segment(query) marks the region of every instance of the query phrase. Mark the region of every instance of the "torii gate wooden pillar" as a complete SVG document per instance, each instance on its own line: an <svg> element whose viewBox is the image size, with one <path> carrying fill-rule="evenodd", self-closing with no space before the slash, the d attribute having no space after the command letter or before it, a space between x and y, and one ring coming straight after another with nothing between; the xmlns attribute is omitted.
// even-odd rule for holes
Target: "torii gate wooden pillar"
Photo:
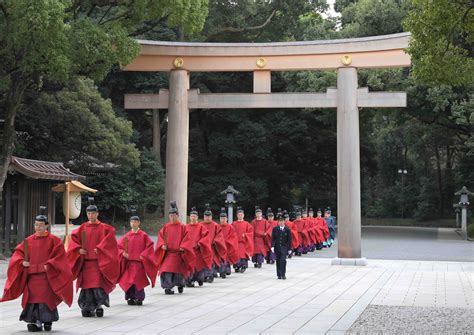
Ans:
<svg viewBox="0 0 474 335"><path fill-rule="evenodd" d="M203 43L169 42L138 40L141 47L140 55L124 68L125 71L170 71L169 90L160 90L158 94L126 94L125 99L125 109L168 109L168 130L166 162L166 204L176 199L182 220L186 218L188 167L189 109L300 108L337 108L337 150L338 256L332 264L365 265L366 261L361 255L360 157L359 150L359 107L406 107L406 92L377 92L369 93L367 88L358 88L357 77L357 68L410 67L410 57L403 51L408 45L410 33L351 39L279 43ZM271 71L331 70L337 69L337 89L328 89L326 93L271 93ZM201 94L197 89L189 89L189 72L230 72L251 70L254 74L254 93Z"/></svg>

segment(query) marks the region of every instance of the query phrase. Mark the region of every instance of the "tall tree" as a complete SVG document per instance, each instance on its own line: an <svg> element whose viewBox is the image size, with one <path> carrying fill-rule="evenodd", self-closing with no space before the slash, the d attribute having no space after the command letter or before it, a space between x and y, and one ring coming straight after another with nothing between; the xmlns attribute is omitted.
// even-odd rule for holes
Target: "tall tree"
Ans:
<svg viewBox="0 0 474 335"><path fill-rule="evenodd" d="M474 2L470 0L455 0L451 1L441 0L413 0L414 6L404 23L405 28L413 34L408 51L412 57L414 76L424 83L439 84L460 85L472 83L474 76Z"/></svg>

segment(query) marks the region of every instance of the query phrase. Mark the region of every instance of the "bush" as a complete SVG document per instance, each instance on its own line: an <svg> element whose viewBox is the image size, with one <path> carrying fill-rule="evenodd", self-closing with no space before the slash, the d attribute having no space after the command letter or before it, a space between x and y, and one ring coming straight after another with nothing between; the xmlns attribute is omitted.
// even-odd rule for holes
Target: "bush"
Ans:
<svg viewBox="0 0 474 335"><path fill-rule="evenodd" d="M467 236L470 238L474 238L474 222L473 224L469 224L467 227Z"/></svg>

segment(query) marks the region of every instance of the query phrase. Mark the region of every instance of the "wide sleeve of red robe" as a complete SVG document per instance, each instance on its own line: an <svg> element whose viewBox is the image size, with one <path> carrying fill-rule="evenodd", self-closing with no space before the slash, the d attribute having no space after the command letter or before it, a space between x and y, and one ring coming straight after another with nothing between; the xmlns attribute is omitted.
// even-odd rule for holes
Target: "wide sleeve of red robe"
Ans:
<svg viewBox="0 0 474 335"><path fill-rule="evenodd" d="M233 226L229 224L223 224L221 226L226 245L227 251L227 260L230 264L234 264L238 262L239 261L238 252L238 240L236 232Z"/></svg>
<svg viewBox="0 0 474 335"><path fill-rule="evenodd" d="M247 225L245 233L245 240L247 256L250 259L252 257L254 250L254 231L252 226L247 222Z"/></svg>
<svg viewBox="0 0 474 335"><path fill-rule="evenodd" d="M7 301L16 299L23 293L22 306L24 309L28 301L29 293L27 283L29 274L45 274L46 278L40 276L36 276L36 282L42 286L38 287L38 294L45 293L43 299L48 306L52 311L62 300L71 307L73 295L73 277L69 267L64 247L61 240L54 235L48 234L46 236L37 238L34 234L27 238L30 252L34 252L37 254L30 256L30 267L26 268L22 264L24 260L24 241L17 246L8 266L6 283L1 301ZM39 264L35 260L38 258L43 259ZM41 278L44 278L42 283Z"/></svg>
<svg viewBox="0 0 474 335"><path fill-rule="evenodd" d="M198 223L198 224L186 224L187 233L193 244L194 251L195 255L195 267L196 271L200 271L206 268L211 268L212 265L213 255L209 233L207 229Z"/></svg>
<svg viewBox="0 0 474 335"><path fill-rule="evenodd" d="M292 249L296 249L300 244L298 233L298 231L295 224L293 222L289 221L288 221L284 223L286 224L285 225L290 228L292 236Z"/></svg>
<svg viewBox="0 0 474 335"><path fill-rule="evenodd" d="M193 241L187 233L185 225L179 223L168 223L159 231L155 253L158 264L158 272L169 272L180 273L185 277L187 277L194 272L195 262L195 257L193 245ZM167 246L167 250L166 251L162 249L163 244Z"/></svg>
<svg viewBox="0 0 474 335"><path fill-rule="evenodd" d="M259 254L260 254L265 256L268 250L266 242L266 233L268 229L268 224L267 220L263 219L259 220L255 219L251 222L254 232L254 248L253 253L254 255Z"/></svg>
<svg viewBox="0 0 474 335"><path fill-rule="evenodd" d="M89 280L88 276L80 276L84 263L85 258L97 259L102 283L104 291L108 294L115 288L120 272L120 266L119 262L117 241L115 235L115 230L112 226L99 222L93 224L89 223L85 223L71 233L71 240L68 249L67 254L69 262L74 278L78 278L76 285L76 290ZM86 245L87 255L82 255L78 252L81 247L82 232L86 230ZM97 252L93 251L97 248Z"/></svg>
<svg viewBox="0 0 474 335"><path fill-rule="evenodd" d="M158 268L154 251L154 243L144 231L140 230L136 233L130 231L121 238L119 239L118 244L120 267L120 275L118 281L119 284L124 291L127 291L131 285L135 284L138 290L141 290L149 284L147 278L148 278L153 288L155 285ZM125 240L128 239L128 259L123 256L125 249Z"/></svg>
<svg viewBox="0 0 474 335"><path fill-rule="evenodd" d="M298 232L299 240L300 245L307 246L309 243L309 237L307 229L307 223L305 219L298 219L292 222L295 225Z"/></svg>
<svg viewBox="0 0 474 335"><path fill-rule="evenodd" d="M221 226L216 223L215 226L215 234L213 242L214 258L214 263L218 266L227 259L227 250L226 243Z"/></svg>
<svg viewBox="0 0 474 335"><path fill-rule="evenodd" d="M253 229L251 225L246 221L234 221L232 224L237 234L238 241L239 245L239 258L245 258L249 259L252 257L254 248L253 237Z"/></svg>
<svg viewBox="0 0 474 335"><path fill-rule="evenodd" d="M277 221L267 221L268 223L266 239L266 245L269 251L272 246L272 236L273 228L277 226Z"/></svg>

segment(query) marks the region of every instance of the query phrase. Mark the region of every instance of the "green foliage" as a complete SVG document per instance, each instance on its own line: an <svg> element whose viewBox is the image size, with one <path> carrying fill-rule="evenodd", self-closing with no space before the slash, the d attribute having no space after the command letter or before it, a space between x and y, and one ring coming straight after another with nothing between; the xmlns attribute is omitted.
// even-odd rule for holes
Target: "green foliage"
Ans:
<svg viewBox="0 0 474 335"><path fill-rule="evenodd" d="M469 224L467 227L467 236L472 239L473 237L474 239L474 224Z"/></svg>
<svg viewBox="0 0 474 335"><path fill-rule="evenodd" d="M70 162L75 167L84 167L91 163L102 164L109 162L119 164L135 166L139 166L139 153L134 144L130 142L133 130L131 122L116 116L112 108L111 102L102 98L91 79L76 79L61 90L56 92L41 92L30 108L21 111L18 116L18 129L21 135L18 140L21 145L17 152L22 156L39 159Z"/></svg>
<svg viewBox="0 0 474 335"><path fill-rule="evenodd" d="M417 208L414 214L414 218L420 221L430 220L438 217L438 210L436 194L437 195L436 186L433 181L423 176L420 180L421 187L420 192L418 197L418 201Z"/></svg>
<svg viewBox="0 0 474 335"><path fill-rule="evenodd" d="M396 33L403 32L401 21L406 15L411 6L411 0L361 0L356 2L344 3L341 7L342 36L347 37L355 37L372 36Z"/></svg>
<svg viewBox="0 0 474 335"><path fill-rule="evenodd" d="M130 210L131 206L136 206L140 212L146 211L151 212L160 210L164 200L164 174L163 170L156 161L153 155L150 151L145 149L140 156L140 166L135 167L130 165L124 164L112 170L111 173L89 177L87 180L88 185L99 190L96 195L98 204L102 210L110 215L111 211L115 213L114 209L118 209L120 213L122 213ZM115 217L110 220L114 221Z"/></svg>
<svg viewBox="0 0 474 335"><path fill-rule="evenodd" d="M474 14L472 1L468 0L453 1L437 0L413 0L414 7L404 22L405 28L413 34L408 51L412 58L414 76L423 83L447 84L457 86L472 83L474 76L474 60L473 56L474 30Z"/></svg>

